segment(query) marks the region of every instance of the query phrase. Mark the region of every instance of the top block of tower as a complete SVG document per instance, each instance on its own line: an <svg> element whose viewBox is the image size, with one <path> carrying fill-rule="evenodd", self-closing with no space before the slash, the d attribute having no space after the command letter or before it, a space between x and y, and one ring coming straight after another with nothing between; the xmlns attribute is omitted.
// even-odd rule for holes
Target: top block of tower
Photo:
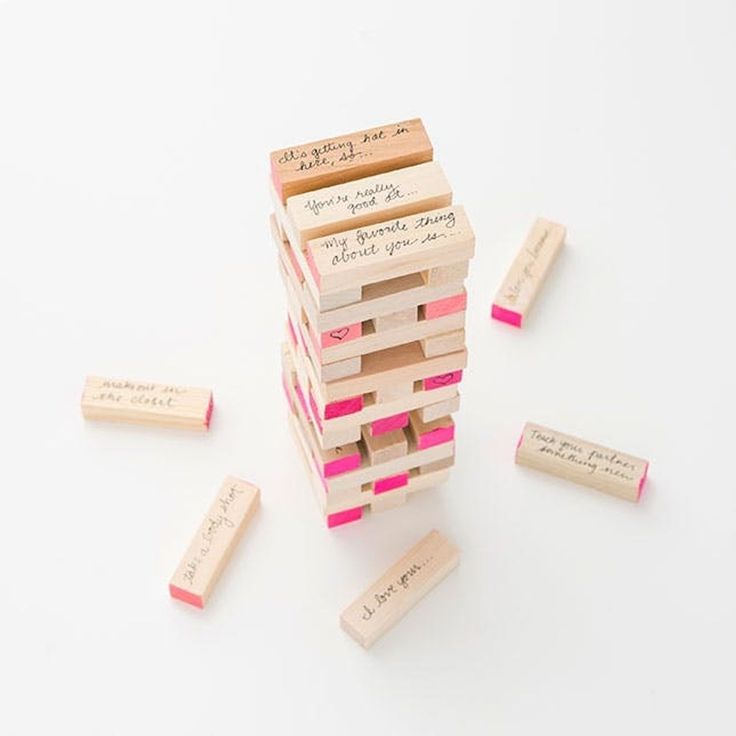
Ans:
<svg viewBox="0 0 736 736"><path fill-rule="evenodd" d="M271 153L271 169L274 186L283 203L290 197L305 192L429 161L433 159L433 147L419 118L390 124L345 135L278 150Z"/></svg>

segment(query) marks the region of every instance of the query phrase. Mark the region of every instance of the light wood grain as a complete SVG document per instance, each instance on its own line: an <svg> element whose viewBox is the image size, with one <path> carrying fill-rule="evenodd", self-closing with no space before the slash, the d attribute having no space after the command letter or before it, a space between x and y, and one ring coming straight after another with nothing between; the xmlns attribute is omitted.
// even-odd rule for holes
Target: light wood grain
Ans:
<svg viewBox="0 0 736 736"><path fill-rule="evenodd" d="M215 499L170 581L169 589L171 596L201 608L205 607L214 587L259 505L261 493L256 486L229 475L221 486Z"/></svg>
<svg viewBox="0 0 736 736"><path fill-rule="evenodd" d="M340 619L342 628L364 647L368 648L399 621L414 605L448 575L459 563L459 549L437 530L433 530L415 545L364 592L344 611Z"/></svg>
<svg viewBox="0 0 736 736"><path fill-rule="evenodd" d="M461 350L465 347L466 342L464 329L459 329L432 335L419 340L425 357L432 357ZM453 317L460 315L464 317L465 312L458 312L433 320L429 320L429 323L438 323L450 320Z"/></svg>
<svg viewBox="0 0 736 736"><path fill-rule="evenodd" d="M516 451L516 463L529 467L635 502L639 500L648 470L648 461L533 423L526 423Z"/></svg>
<svg viewBox="0 0 736 736"><path fill-rule="evenodd" d="M427 285L436 286L451 283L462 283L468 275L469 271L469 261L465 260L460 262L434 268L422 272L424 280Z"/></svg>
<svg viewBox="0 0 736 736"><path fill-rule="evenodd" d="M432 161L289 197L286 203L287 218L292 228L285 227L292 245L303 250L308 241L341 232L448 206L452 201L452 191L439 163Z"/></svg>
<svg viewBox="0 0 736 736"><path fill-rule="evenodd" d="M349 220L343 222L347 227L333 230L327 237L310 238L307 244L307 258L315 283L322 294L381 281L456 263L471 258L474 252L475 237L463 207L457 205L431 210L423 209L404 217L384 217L371 223L353 225ZM434 279L439 283L427 285L441 285L452 280L447 273L445 279ZM462 282L465 277L464 273L457 272L456 282Z"/></svg>
<svg viewBox="0 0 736 736"><path fill-rule="evenodd" d="M377 465L404 456L408 453L408 442L404 430L400 429L384 433L377 436L372 436L369 430L369 425L362 426L362 441L370 464Z"/></svg>
<svg viewBox="0 0 736 736"><path fill-rule="evenodd" d="M411 307L400 311L384 315L378 315L372 320L374 329L376 333L389 331L397 328L415 324L418 317L418 311L417 307Z"/></svg>
<svg viewBox="0 0 736 736"><path fill-rule="evenodd" d="M419 417L425 422L430 422L442 417L453 413L459 410L460 402L460 394L456 395L448 399L424 406L417 409Z"/></svg>
<svg viewBox="0 0 736 736"><path fill-rule="evenodd" d="M411 119L343 135L277 150L270 154L273 181L283 201L294 195L403 167L410 166L431 160L433 155L432 145L420 119Z"/></svg>
<svg viewBox="0 0 736 736"><path fill-rule="evenodd" d="M208 389L94 376L89 376L86 380L81 401L81 409L85 419L130 423L151 426L177 428L204 432L208 429L212 407L212 392Z"/></svg>

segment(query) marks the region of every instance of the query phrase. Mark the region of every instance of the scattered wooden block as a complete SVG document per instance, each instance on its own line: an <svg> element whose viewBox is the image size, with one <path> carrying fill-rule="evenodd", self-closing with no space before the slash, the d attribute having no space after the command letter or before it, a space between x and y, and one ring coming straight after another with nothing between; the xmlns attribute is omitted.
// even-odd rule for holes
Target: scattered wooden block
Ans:
<svg viewBox="0 0 736 736"><path fill-rule="evenodd" d="M351 604L341 615L341 627L364 647L368 648L381 636L400 620L413 606L452 571L459 564L459 549L437 530L433 530L408 551L405 555Z"/></svg>
<svg viewBox="0 0 736 736"><path fill-rule="evenodd" d="M464 348L466 338L464 329L460 329L452 331L430 336L420 340L421 347L425 357L429 358L448 353L455 352ZM430 323L436 321L431 319ZM438 320L447 318L439 318Z"/></svg>
<svg viewBox="0 0 736 736"><path fill-rule="evenodd" d="M445 266L441 266L422 272L425 283L430 286L434 286L453 283L462 283L468 275L469 269L469 262L467 260Z"/></svg>
<svg viewBox="0 0 736 736"><path fill-rule="evenodd" d="M283 203L293 195L433 160L432 146L420 119L412 119L275 151L271 153L271 171L274 185Z"/></svg>
<svg viewBox="0 0 736 736"><path fill-rule="evenodd" d="M516 463L529 467L636 502L640 497L648 472L649 461L629 455L532 423L526 423L516 450Z"/></svg>
<svg viewBox="0 0 736 736"><path fill-rule="evenodd" d="M82 412L85 419L128 423L203 431L209 428L213 405L212 390L199 388L89 376L86 381L81 401Z"/></svg>
<svg viewBox="0 0 736 736"><path fill-rule="evenodd" d="M377 316L372 320L374 328L377 333L388 331L398 328L416 324L418 316L418 308L415 306L396 312Z"/></svg>
<svg viewBox="0 0 736 736"><path fill-rule="evenodd" d="M259 505L260 493L259 488L229 475L223 483L214 501L172 578L169 585L170 596L203 609L218 579L228 562L244 531Z"/></svg>
<svg viewBox="0 0 736 736"><path fill-rule="evenodd" d="M353 223L342 221L349 227L336 228L325 237L310 236L307 245L307 261L315 283L322 294L354 286L361 286L469 259L474 253L475 236L462 206L444 206L439 209L407 213L408 216L388 215L370 223Z"/></svg>
<svg viewBox="0 0 736 736"><path fill-rule="evenodd" d="M551 267L564 243L566 232L565 226L540 218L534 224L521 250L514 261L492 305L491 317L520 328L543 284Z"/></svg>
<svg viewBox="0 0 736 736"><path fill-rule="evenodd" d="M406 436L403 429L399 429L379 435L372 435L368 428L369 424L362 427L362 437L369 461L371 465L378 465L406 455L408 451L408 444Z"/></svg>
<svg viewBox="0 0 736 736"><path fill-rule="evenodd" d="M424 406L417 409L418 414L423 422L430 422L442 417L453 413L459 410L460 402L460 397L458 393L451 397L451 398Z"/></svg>

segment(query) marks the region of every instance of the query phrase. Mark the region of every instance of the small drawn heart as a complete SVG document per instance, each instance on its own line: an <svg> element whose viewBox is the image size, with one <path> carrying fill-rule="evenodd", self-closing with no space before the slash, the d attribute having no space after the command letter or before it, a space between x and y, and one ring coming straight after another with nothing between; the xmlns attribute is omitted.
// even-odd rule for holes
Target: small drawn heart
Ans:
<svg viewBox="0 0 736 736"><path fill-rule="evenodd" d="M436 376L432 379L432 382L438 384L443 385L447 385L451 382L454 377L454 372L449 373Z"/></svg>
<svg viewBox="0 0 736 736"><path fill-rule="evenodd" d="M330 337L338 340L342 340L349 332L349 328L345 327L346 328L341 328L333 331L329 333Z"/></svg>

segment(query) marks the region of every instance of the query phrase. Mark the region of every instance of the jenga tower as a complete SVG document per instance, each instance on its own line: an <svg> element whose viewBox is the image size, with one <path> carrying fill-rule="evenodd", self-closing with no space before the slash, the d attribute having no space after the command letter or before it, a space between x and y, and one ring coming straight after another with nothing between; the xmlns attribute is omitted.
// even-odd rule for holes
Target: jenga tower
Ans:
<svg viewBox="0 0 736 736"><path fill-rule="evenodd" d="M459 408L458 388L467 360L464 329L466 294L463 284L474 249L474 234L462 206L452 205L452 192L419 118L276 151L271 154L273 214L271 223L288 304L287 332L282 354L284 387L291 412L290 422L321 509L330 527L361 519L365 509L385 510L405 503L408 494L446 480L455 452L453 413Z"/></svg>

